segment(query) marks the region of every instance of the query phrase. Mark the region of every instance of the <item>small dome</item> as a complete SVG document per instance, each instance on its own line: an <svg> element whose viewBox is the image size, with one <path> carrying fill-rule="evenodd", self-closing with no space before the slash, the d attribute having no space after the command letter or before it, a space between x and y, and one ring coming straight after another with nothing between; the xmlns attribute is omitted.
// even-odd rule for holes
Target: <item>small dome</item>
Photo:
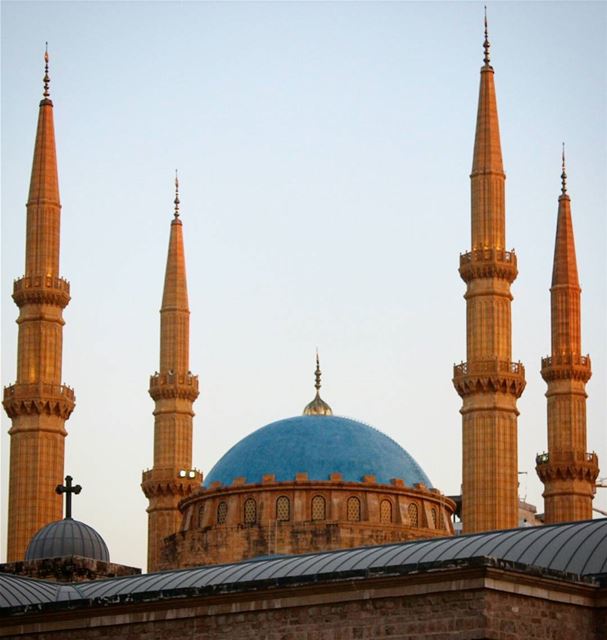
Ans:
<svg viewBox="0 0 607 640"><path fill-rule="evenodd" d="M260 483L265 474L273 474L278 482L294 481L297 472L307 472L309 480L328 481L331 473L341 473L343 481L360 482L365 475L374 475L378 483L389 483L391 479L400 478L409 486L420 482L431 488L431 482L413 457L393 440L375 428L351 419L329 415L304 415L277 421L259 429L240 441L221 458L205 478L204 487L218 481L225 486L231 485L235 478L244 477L247 483Z"/></svg>
<svg viewBox="0 0 607 640"><path fill-rule="evenodd" d="M70 518L53 522L40 529L31 540L26 551L25 561L70 556L78 556L106 562L110 561L108 547L98 532L86 524Z"/></svg>

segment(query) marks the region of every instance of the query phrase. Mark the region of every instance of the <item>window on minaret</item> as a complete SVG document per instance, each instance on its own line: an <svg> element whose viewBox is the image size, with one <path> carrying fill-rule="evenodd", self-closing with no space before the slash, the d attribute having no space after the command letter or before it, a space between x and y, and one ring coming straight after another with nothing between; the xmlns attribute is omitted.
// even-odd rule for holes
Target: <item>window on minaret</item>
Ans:
<svg viewBox="0 0 607 640"><path fill-rule="evenodd" d="M313 498L312 503L312 520L317 521L326 520L326 502L324 497L318 495Z"/></svg>
<svg viewBox="0 0 607 640"><path fill-rule="evenodd" d="M254 524L256 521L256 501L250 498L245 501L244 508L244 520L245 524Z"/></svg>
<svg viewBox="0 0 607 640"><path fill-rule="evenodd" d="M418 520L418 509L417 505L412 503L408 507L408 513L410 525L412 527L419 527Z"/></svg>
<svg viewBox="0 0 607 640"><path fill-rule="evenodd" d="M227 518L228 506L226 502L222 502L218 505L217 514L217 524L225 524Z"/></svg>
<svg viewBox="0 0 607 640"><path fill-rule="evenodd" d="M380 523L392 523L392 503L388 500L382 500L380 506Z"/></svg>
<svg viewBox="0 0 607 640"><path fill-rule="evenodd" d="M360 500L356 497L350 497L347 502L347 521L361 521L361 509Z"/></svg>
<svg viewBox="0 0 607 640"><path fill-rule="evenodd" d="M276 502L276 520L281 521L286 521L290 520L290 502L288 497L284 496L280 496Z"/></svg>

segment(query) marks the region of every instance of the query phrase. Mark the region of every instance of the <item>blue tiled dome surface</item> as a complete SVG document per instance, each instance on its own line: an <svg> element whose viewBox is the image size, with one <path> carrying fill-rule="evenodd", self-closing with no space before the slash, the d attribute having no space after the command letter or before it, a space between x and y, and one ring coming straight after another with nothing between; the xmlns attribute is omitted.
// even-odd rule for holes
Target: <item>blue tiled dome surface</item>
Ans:
<svg viewBox="0 0 607 640"><path fill-rule="evenodd" d="M109 562L109 552L106 544L98 532L87 524L69 518L49 523L38 531L31 540L26 551L25 560L33 560L76 555L87 558Z"/></svg>
<svg viewBox="0 0 607 640"><path fill-rule="evenodd" d="M203 486L208 487L218 480L222 485L230 486L235 478L244 477L247 483L260 483L264 474L274 474L276 481L293 481L297 472L307 472L309 480L327 481L332 472L341 472L343 480L359 482L366 475L374 475L378 483L389 483L392 478L400 478L408 485L423 483L428 487L432 486L427 476L411 455L393 440L373 427L351 419L334 416L308 416L304 415L277 421L259 429L243 439L230 449L216 464L205 478Z"/></svg>

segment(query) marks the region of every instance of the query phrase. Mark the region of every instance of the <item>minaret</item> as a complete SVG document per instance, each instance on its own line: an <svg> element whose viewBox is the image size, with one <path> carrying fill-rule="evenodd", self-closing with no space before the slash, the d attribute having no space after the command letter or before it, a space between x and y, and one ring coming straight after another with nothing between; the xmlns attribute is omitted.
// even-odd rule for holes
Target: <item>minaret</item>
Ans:
<svg viewBox="0 0 607 640"><path fill-rule="evenodd" d="M460 256L459 274L466 283L467 345L467 361L454 367L454 386L464 402L462 407L463 443L462 521L465 533L515 527L518 523L517 411L516 402L525 387L524 366L511 362L511 285L518 274L515 251L506 251L505 224L505 175L503 170L493 69L490 63L486 15L485 17L484 64L481 69L479 98L471 180L471 251Z"/></svg>
<svg viewBox="0 0 607 640"><path fill-rule="evenodd" d="M29 540L44 525L62 518L62 502L54 487L63 480L65 424L73 410L75 401L73 390L62 383L63 310L70 301L70 284L59 276L60 244L60 204L52 103L49 97L48 54L46 50L43 98L40 103L29 194L27 205L25 275L14 282L13 298L19 309L17 371L16 382L4 389L3 405L12 422L10 430L10 464L7 551L7 562L23 560Z"/></svg>
<svg viewBox="0 0 607 640"><path fill-rule="evenodd" d="M159 564L163 538L180 530L181 516L178 506L180 500L202 484L202 474L192 468L192 451L193 403L199 395L198 378L189 371L189 310L182 228L179 210L179 184L176 176L175 183L176 191L174 217L171 224L170 237L161 310L160 347L160 370L151 376L149 392L155 403L154 442L154 468L143 473L141 488L149 501L148 511L148 571L155 571Z"/></svg>
<svg viewBox="0 0 607 640"><path fill-rule="evenodd" d="M585 386L591 375L590 357L581 355L581 333L580 288L579 284L569 196L567 192L564 151L563 149L562 166L562 190L559 201L551 290L551 356L542 359L541 375L547 384L548 453L538 455L536 470L544 485L545 513L546 524L592 519L592 502L595 490L595 482L599 472L597 454L587 452L586 433L586 397Z"/></svg>

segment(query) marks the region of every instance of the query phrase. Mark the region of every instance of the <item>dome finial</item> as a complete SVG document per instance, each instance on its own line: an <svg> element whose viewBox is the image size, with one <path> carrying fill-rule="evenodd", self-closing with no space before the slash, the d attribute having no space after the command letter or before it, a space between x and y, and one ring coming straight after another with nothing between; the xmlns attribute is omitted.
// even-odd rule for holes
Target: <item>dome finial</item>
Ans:
<svg viewBox="0 0 607 640"><path fill-rule="evenodd" d="M567 186L566 182L567 178L565 163L565 144L563 141L562 146L562 172L561 176L562 186L562 195L567 195Z"/></svg>
<svg viewBox="0 0 607 640"><path fill-rule="evenodd" d="M175 205L174 212L174 219L178 219L180 214L179 211L180 200L179 197L179 187L178 172L176 168L175 173L175 194L174 205Z"/></svg>
<svg viewBox="0 0 607 640"><path fill-rule="evenodd" d="M315 398L304 408L303 415L333 415L332 409L326 402L322 400L319 393L321 386L321 375L322 375L320 367L318 350L317 348L316 353L315 386L316 392Z"/></svg>
<svg viewBox="0 0 607 640"><path fill-rule="evenodd" d="M490 66L490 55L489 53L490 45L488 37L488 29L487 12L487 8L485 4L484 9L484 41L483 45L484 51L484 62L485 66Z"/></svg>
<svg viewBox="0 0 607 640"><path fill-rule="evenodd" d="M44 85L43 98L48 99L50 95L49 88L50 78L48 74L49 68L48 61L49 63L48 46L48 41L45 44L45 52L44 56L45 64L45 74L43 79Z"/></svg>

